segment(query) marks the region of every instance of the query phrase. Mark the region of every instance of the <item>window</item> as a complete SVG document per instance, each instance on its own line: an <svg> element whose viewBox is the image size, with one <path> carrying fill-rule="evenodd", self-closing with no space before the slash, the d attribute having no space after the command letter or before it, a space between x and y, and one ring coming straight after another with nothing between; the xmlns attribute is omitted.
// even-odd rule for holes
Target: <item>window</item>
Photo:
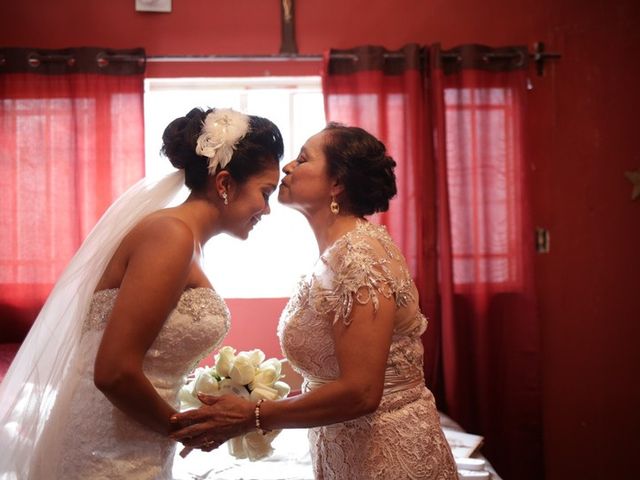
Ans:
<svg viewBox="0 0 640 480"><path fill-rule="evenodd" d="M269 78L182 79L146 79L145 84L145 150L147 175L155 176L173 171L169 161L160 154L162 132L171 120L185 114L193 107L230 107L244 112L269 118L277 124L283 135L285 148L283 163L295 157L306 139L323 128L325 123L320 77L275 77ZM304 217L297 212L277 203L277 192L270 199L271 211L252 231L248 240L242 241L226 235L218 235L208 242L204 250L204 268L215 289L225 298L289 297L299 277L310 270L318 255L315 239ZM184 197L188 194L185 187Z"/></svg>
<svg viewBox="0 0 640 480"><path fill-rule="evenodd" d="M0 170L3 210L0 219L3 231L3 241L0 247L0 284L54 284L66 265L104 210L141 172L140 163L112 161L123 158L137 158L123 151L129 147L138 152L142 130L140 122L127 126L123 120L136 118L141 93L133 94L102 90L100 100L92 95L65 96L43 83L37 91L38 96L29 91L23 98L5 98L0 101L3 125L0 134L4 154ZM99 152L95 145L110 145ZM72 93L83 89L69 88Z"/></svg>
<svg viewBox="0 0 640 480"><path fill-rule="evenodd" d="M512 89L484 87L480 88L449 88L445 90L447 137L448 186L449 190L452 227L454 281L456 285L480 283L489 283L509 288L520 283L521 264L517 246L521 241L522 234L517 211L520 194L520 178L519 171L521 159L518 118L515 114L517 103Z"/></svg>

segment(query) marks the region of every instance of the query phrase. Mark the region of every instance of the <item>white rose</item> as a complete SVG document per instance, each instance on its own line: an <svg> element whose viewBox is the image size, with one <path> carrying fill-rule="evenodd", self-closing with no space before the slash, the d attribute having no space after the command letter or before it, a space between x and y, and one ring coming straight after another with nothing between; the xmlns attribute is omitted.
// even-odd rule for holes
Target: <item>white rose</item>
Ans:
<svg viewBox="0 0 640 480"><path fill-rule="evenodd" d="M278 381L274 383L273 387L278 393L278 397L279 399L284 398L288 396L291 390L291 388L287 383L280 381Z"/></svg>
<svg viewBox="0 0 640 480"><path fill-rule="evenodd" d="M229 373L229 377L236 383L240 385L248 385L253 381L255 374L255 368L249 355L242 351L235 359Z"/></svg>
<svg viewBox="0 0 640 480"><path fill-rule="evenodd" d="M269 365L265 368L260 368L256 374L252 383L250 386L251 389L255 388L256 385L260 384L270 386L274 384L278 377L277 370L271 365Z"/></svg>
<svg viewBox="0 0 640 480"><path fill-rule="evenodd" d="M255 349L245 353L249 354L249 356L253 364L256 368L263 362L265 358L265 354L259 349Z"/></svg>
<svg viewBox="0 0 640 480"><path fill-rule="evenodd" d="M245 386L236 384L233 380L227 378L219 382L219 390L217 394L218 395L232 394L235 395L240 396L246 399L250 399L250 395Z"/></svg>
<svg viewBox="0 0 640 480"><path fill-rule="evenodd" d="M255 387L251 392L250 397L252 401L257 401L261 399L270 400L274 400L278 399L278 391L274 388L264 385L260 384L255 386Z"/></svg>
<svg viewBox="0 0 640 480"><path fill-rule="evenodd" d="M199 136L197 140L196 149L196 154L211 158L215 155L217 149L221 147L221 143L216 139L214 134L204 133Z"/></svg>
<svg viewBox="0 0 640 480"><path fill-rule="evenodd" d="M276 358L270 358L262 362L259 366L259 370L263 370L268 368L272 368L275 369L277 379L281 376L282 366L281 361Z"/></svg>
<svg viewBox="0 0 640 480"><path fill-rule="evenodd" d="M235 358L235 354L236 350L234 348L227 346L220 348L219 353L215 356L216 366L216 370L217 374L221 377L228 377L230 372L231 367L234 362Z"/></svg>
<svg viewBox="0 0 640 480"><path fill-rule="evenodd" d="M197 395L197 393L203 393L209 395L214 395L218 392L219 388L218 382L211 374L207 372L203 372L196 379L193 391L194 394Z"/></svg>
<svg viewBox="0 0 640 480"><path fill-rule="evenodd" d="M178 399L180 403L180 409L181 411L198 408L202 405L200 401L192 395L192 387L189 383L180 389L178 393Z"/></svg>

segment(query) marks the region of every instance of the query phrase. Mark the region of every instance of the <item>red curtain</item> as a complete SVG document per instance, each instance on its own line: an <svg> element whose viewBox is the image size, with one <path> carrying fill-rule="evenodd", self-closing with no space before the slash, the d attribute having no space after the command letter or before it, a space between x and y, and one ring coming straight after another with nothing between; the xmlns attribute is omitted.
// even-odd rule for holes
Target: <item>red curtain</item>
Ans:
<svg viewBox="0 0 640 480"><path fill-rule="evenodd" d="M391 202L389 210L372 218L375 222L385 224L405 255L410 269L417 281L423 310L431 320L425 339L425 376L432 387L437 378L439 338L440 321L437 313L437 300L434 290L427 287L436 285L436 262L426 260L435 253L435 211L427 207L429 199L435 196L435 177L426 173L433 168L433 144L428 125L431 120L425 107L427 100L425 94L422 49L416 45L408 45L396 52L389 52L380 47L367 46L349 50L333 50L325 56L323 82L326 120L362 127L382 140L397 163L396 172L399 193Z"/></svg>
<svg viewBox="0 0 640 480"><path fill-rule="evenodd" d="M0 54L5 60L0 75L0 188L2 199L0 210L0 227L2 238L0 245L0 342L19 342L26 334L56 279L77 248L112 200L144 174L143 99L143 57L127 67L116 63L110 66L108 53L91 49L37 52L20 49L1 49ZM92 62L90 68L83 68L87 58ZM100 67L95 57L102 58Z"/></svg>
<svg viewBox="0 0 640 480"><path fill-rule="evenodd" d="M466 428L485 437L484 453L504 478L537 479L542 477L539 335L532 276L533 238L528 201L524 145L527 60L526 49L515 47L496 49L471 45L443 51L436 45L426 49L411 44L395 52L372 46L331 52L326 57L323 83L327 119L363 127L383 140L397 163L398 195L387 214L379 218L402 248L418 286L423 310L431 320L423 341L425 348L425 378L438 399L438 406Z"/></svg>

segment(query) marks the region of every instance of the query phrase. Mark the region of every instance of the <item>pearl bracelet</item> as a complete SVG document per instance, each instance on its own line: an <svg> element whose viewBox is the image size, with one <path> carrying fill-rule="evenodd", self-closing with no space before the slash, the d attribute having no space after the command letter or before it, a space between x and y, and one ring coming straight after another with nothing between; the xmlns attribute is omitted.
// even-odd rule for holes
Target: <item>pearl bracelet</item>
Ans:
<svg viewBox="0 0 640 480"><path fill-rule="evenodd" d="M255 412L255 421L256 429L260 434L265 435L268 431L261 428L260 419L260 410L261 404L266 400L264 399L260 399L257 403L255 407L254 414Z"/></svg>

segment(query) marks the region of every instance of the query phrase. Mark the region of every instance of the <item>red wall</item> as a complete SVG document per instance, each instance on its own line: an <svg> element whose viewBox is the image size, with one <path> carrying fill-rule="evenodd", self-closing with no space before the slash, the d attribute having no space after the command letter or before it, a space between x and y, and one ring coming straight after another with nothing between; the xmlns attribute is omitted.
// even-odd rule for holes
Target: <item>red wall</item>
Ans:
<svg viewBox="0 0 640 480"><path fill-rule="evenodd" d="M534 210L537 224L549 228L551 233L551 253L538 257L536 265L543 341L545 448L548 478L628 478L640 441L637 436L640 428L640 347L640 200L631 202L631 185L623 176L623 171L640 169L640 152L637 146L638 79L640 72L635 59L640 40L640 3L627 2L593 2L585 8L585 2L555 10L548 38L551 45L563 52L563 58L544 81L537 82L530 101L530 113L535 122L533 130L534 153L532 157Z"/></svg>
<svg viewBox="0 0 640 480"><path fill-rule="evenodd" d="M276 332L280 315L289 299L285 298L264 298L262 299L225 299L232 314L231 328L222 345L229 345L241 351L261 348L267 357L283 357Z"/></svg>
<svg viewBox="0 0 640 480"><path fill-rule="evenodd" d="M623 176L623 171L640 168L640 153L637 146L638 73L637 49L640 44L640 3L635 0L540 0L534 3L521 0L397 0L390 2L363 0L302 0L297 2L297 41L301 53L320 53L330 47L344 48L371 43L396 48L407 42L429 43L440 42L446 49L462 43L482 43L495 46L543 41L564 58L549 67L544 77L531 76L534 88L530 95L532 191L535 223L551 231L551 253L538 256L536 273L543 333L543 369L546 475L549 480L627 478L633 470L640 429L640 344L640 201L630 202L631 185ZM136 14L133 0L118 2L75 0L5 2L0 17L0 45L52 48L87 45L121 48L143 46L149 55L212 54L275 54L279 48L278 1L260 0L174 0L172 14ZM319 64L283 64L222 65L150 64L148 75L220 75L318 73ZM235 302L231 303L237 324L263 322ZM266 308L274 315L262 325L274 328L280 305L277 300ZM235 345L253 340L252 333L233 331Z"/></svg>

